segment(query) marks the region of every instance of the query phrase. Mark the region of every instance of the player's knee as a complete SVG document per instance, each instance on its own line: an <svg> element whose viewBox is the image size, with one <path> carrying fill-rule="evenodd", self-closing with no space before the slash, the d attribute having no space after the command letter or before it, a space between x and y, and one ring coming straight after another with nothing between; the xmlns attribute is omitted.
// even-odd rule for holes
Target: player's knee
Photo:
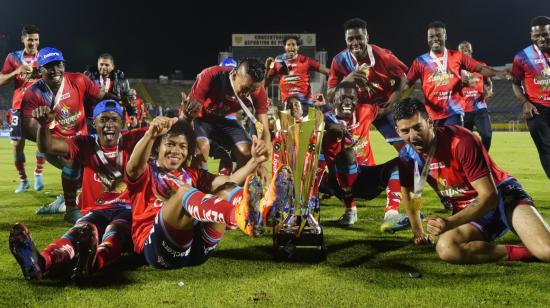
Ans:
<svg viewBox="0 0 550 308"><path fill-rule="evenodd" d="M535 255L536 258L543 262L550 262L550 245L546 245L548 246L541 246L537 247L535 251L532 251L533 255Z"/></svg>
<svg viewBox="0 0 550 308"><path fill-rule="evenodd" d="M461 263L461 257L460 259L461 253L460 246L455 242L444 238L440 238L436 245L436 251L439 258L443 261L451 263Z"/></svg>
<svg viewBox="0 0 550 308"><path fill-rule="evenodd" d="M185 194L191 189L193 188L192 186L185 184L178 188L178 189L174 196L178 199L182 199Z"/></svg>

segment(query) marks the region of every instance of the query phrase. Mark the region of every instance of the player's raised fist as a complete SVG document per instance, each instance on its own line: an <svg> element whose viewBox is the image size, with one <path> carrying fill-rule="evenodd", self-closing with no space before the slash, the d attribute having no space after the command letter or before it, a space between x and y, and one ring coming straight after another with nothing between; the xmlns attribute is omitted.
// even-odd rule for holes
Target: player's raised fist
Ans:
<svg viewBox="0 0 550 308"><path fill-rule="evenodd" d="M55 117L55 112L51 110L49 106L40 106L33 110L32 113L33 118L37 120L41 125L45 125L54 121Z"/></svg>
<svg viewBox="0 0 550 308"><path fill-rule="evenodd" d="M163 117L159 116L154 119L153 120L150 124L147 132L145 133L151 138L155 138L159 136L161 136L167 133L175 122L177 122L178 118L173 118Z"/></svg>

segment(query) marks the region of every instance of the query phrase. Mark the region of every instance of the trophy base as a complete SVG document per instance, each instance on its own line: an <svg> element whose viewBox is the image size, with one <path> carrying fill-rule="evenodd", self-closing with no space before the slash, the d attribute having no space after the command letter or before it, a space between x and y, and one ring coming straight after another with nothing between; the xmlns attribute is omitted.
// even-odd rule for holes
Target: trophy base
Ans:
<svg viewBox="0 0 550 308"><path fill-rule="evenodd" d="M297 237L298 226L286 227L274 226L273 238L274 256L276 260L283 261L297 260L318 262L326 260L327 250L324 240L322 227L313 228L308 226L304 228L301 234Z"/></svg>

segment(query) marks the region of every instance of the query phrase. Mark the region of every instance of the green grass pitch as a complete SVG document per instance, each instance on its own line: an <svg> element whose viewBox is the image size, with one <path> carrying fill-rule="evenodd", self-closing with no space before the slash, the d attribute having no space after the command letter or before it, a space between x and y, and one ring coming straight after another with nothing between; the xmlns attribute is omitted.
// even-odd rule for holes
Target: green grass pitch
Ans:
<svg viewBox="0 0 550 308"><path fill-rule="evenodd" d="M155 270L130 258L124 258L125 263L106 272L96 274L91 282L81 285L49 281L39 282L28 282L23 279L18 265L8 250L8 236L11 226L18 221L28 224L39 250L64 233L71 226L62 220L62 215L37 216L33 213L41 204L52 201L61 191L60 172L50 165L45 168L45 190L41 192L30 191L17 195L13 193L17 183L17 176L12 161L11 147L7 139L0 139L0 307L40 306L45 307L70 306L108 306L112 307L155 306L206 307L280 306L289 307L303 306L308 307L404 307L415 306L424 307L519 306L523 307L546 306L550 303L550 265L537 263L501 262L496 264L463 266L447 264L439 261L432 247L415 247L410 244L411 233L407 231L391 235L379 233L379 228L383 215L383 196L369 202L359 202L359 222L350 229L338 228L335 222L344 209L335 198L323 202L322 217L328 249L328 259L321 263L308 261L278 262L273 259L271 248L271 232L258 239L247 238L238 231L228 231L214 256L202 266L174 270ZM528 133L494 133L491 154L497 163L517 177L534 199L544 218L550 222L550 181L544 176L535 147ZM377 132L372 132L372 139L377 161L382 162L395 156L394 149L384 143ZM424 214L447 214L431 191L425 195ZM34 144L27 142L27 172L32 175L34 166ZM518 242L517 237L509 233L501 241ZM410 278L411 271L421 273L421 278Z"/></svg>

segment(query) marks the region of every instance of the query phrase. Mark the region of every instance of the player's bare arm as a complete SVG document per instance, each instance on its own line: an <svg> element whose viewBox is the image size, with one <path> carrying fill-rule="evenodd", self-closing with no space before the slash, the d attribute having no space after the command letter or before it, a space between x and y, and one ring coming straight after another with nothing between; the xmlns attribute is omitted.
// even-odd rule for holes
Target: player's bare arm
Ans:
<svg viewBox="0 0 550 308"><path fill-rule="evenodd" d="M33 70L33 69L32 65L28 64L24 64L20 66L15 70L10 73L6 74L1 74L0 72L0 86L4 85L8 83L18 75L23 74L21 75L31 74Z"/></svg>
<svg viewBox="0 0 550 308"><path fill-rule="evenodd" d="M535 115L539 115L539 113L537 109L529 100L525 94L521 85L521 81L516 81L514 80L512 84L512 88L515 96L519 100L522 105L522 112L524 116L525 119L530 119L534 117Z"/></svg>
<svg viewBox="0 0 550 308"><path fill-rule="evenodd" d="M172 126L177 120L177 118L157 117L151 122L147 131L141 139L136 145L128 162L126 168L126 173L131 180L134 180L140 177L145 171L147 167L147 161L149 160L154 142L156 138L165 134L169 131Z"/></svg>

